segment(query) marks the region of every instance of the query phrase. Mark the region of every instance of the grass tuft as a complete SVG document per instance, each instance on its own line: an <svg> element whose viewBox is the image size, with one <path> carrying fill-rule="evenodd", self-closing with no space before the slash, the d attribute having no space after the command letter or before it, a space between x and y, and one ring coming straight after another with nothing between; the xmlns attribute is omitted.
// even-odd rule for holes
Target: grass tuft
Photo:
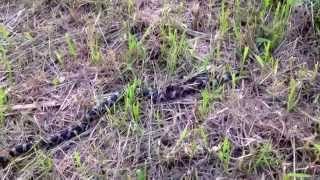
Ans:
<svg viewBox="0 0 320 180"><path fill-rule="evenodd" d="M0 88L0 125L3 125L5 118L5 113L7 101L7 94L5 90L6 89Z"/></svg>
<svg viewBox="0 0 320 180"><path fill-rule="evenodd" d="M256 157L254 161L254 169L263 168L271 168L280 164L279 160L275 157L274 158L274 153L272 151L272 145L269 143L264 143L260 148Z"/></svg>
<svg viewBox="0 0 320 180"><path fill-rule="evenodd" d="M298 83L295 79L291 79L289 85L289 90L287 100L287 111L289 111L289 112L293 110L297 104L299 100L298 87Z"/></svg>
<svg viewBox="0 0 320 180"><path fill-rule="evenodd" d="M9 37L10 33L5 26L4 26L0 24L0 63L4 65L5 67L5 71L7 72L9 81L12 82L13 82L13 72L12 65L7 56L8 50L10 46L10 42Z"/></svg>
<svg viewBox="0 0 320 180"><path fill-rule="evenodd" d="M229 167L229 165L231 157L231 143L227 137L225 137L222 144L221 143L221 148L218 153L218 156L222 163L223 163L223 167L226 172Z"/></svg>
<svg viewBox="0 0 320 180"><path fill-rule="evenodd" d="M100 47L97 41L98 40L94 40L94 41L89 43L90 53L90 57L92 61L95 64L99 64L97 63L101 62L102 56L100 49Z"/></svg>
<svg viewBox="0 0 320 180"><path fill-rule="evenodd" d="M220 3L222 4L220 12L219 23L219 27L221 35L222 36L228 31L229 27L229 21L228 19L230 14L229 10L225 7L225 0L224 0Z"/></svg>
<svg viewBox="0 0 320 180"><path fill-rule="evenodd" d="M221 86L219 87L206 88L205 90L201 91L201 94L202 100L198 108L199 112L201 116L201 117L205 117L209 112L210 108L210 106L214 100L221 100L222 98L222 93L223 87Z"/></svg>
<svg viewBox="0 0 320 180"><path fill-rule="evenodd" d="M10 32L8 31L6 27L0 24L0 37L4 39L8 39L9 37Z"/></svg>
<svg viewBox="0 0 320 180"><path fill-rule="evenodd" d="M36 162L37 165L39 169L39 172L42 174L38 177L45 177L49 175L49 174L52 170L54 165L53 162L52 158L45 154L41 151L37 151Z"/></svg>
<svg viewBox="0 0 320 180"><path fill-rule="evenodd" d="M77 49L76 45L74 41L68 32L67 34L66 32L65 39L65 40L67 44L69 54L74 60L77 56Z"/></svg>
<svg viewBox="0 0 320 180"><path fill-rule="evenodd" d="M63 66L63 62L64 64L63 56L59 50L58 50L54 52L57 60L61 66L62 64Z"/></svg>
<svg viewBox="0 0 320 180"><path fill-rule="evenodd" d="M134 129L137 130L141 130L139 126L140 122L140 114L141 109L140 104L137 99L136 96L137 89L141 82L139 80L135 79L127 88L125 93L124 102L125 110L129 116L132 120L134 124Z"/></svg>
<svg viewBox="0 0 320 180"><path fill-rule="evenodd" d="M308 174L304 173L288 173L282 178L285 180L291 180L295 179L293 180L297 179L301 180L308 179L312 179L312 176Z"/></svg>
<svg viewBox="0 0 320 180"><path fill-rule="evenodd" d="M128 35L128 49L125 56L127 67L127 69L132 71L135 63L141 63L143 64L146 57L146 51L142 44L139 42L135 35L134 35L130 33Z"/></svg>
<svg viewBox="0 0 320 180"><path fill-rule="evenodd" d="M145 166L144 168L143 168L136 170L136 174L137 180L146 180L147 178L147 171Z"/></svg>
<svg viewBox="0 0 320 180"><path fill-rule="evenodd" d="M180 146L189 135L190 133L189 127L187 125L180 134L179 137L178 141L177 139L176 147Z"/></svg>
<svg viewBox="0 0 320 180"><path fill-rule="evenodd" d="M74 152L73 156L73 160L76 167L81 167L82 165L81 161L81 157L80 152L76 151L77 152Z"/></svg>
<svg viewBox="0 0 320 180"><path fill-rule="evenodd" d="M161 38L162 42L161 47L161 52L162 56L161 58L165 59L168 72L172 74L174 73L179 63L179 59L183 59L189 52L189 50L185 32L178 32L178 29L174 28L171 26L161 26Z"/></svg>
<svg viewBox="0 0 320 180"><path fill-rule="evenodd" d="M250 50L249 47L246 46L243 51L242 59L241 62L240 67L241 65L240 74L243 75L244 67L247 62L247 61L249 54Z"/></svg>

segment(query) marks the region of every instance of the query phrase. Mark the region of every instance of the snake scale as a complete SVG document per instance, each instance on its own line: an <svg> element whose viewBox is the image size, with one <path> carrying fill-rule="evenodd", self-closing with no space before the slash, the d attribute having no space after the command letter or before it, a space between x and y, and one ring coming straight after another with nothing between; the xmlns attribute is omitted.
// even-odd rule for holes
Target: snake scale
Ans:
<svg viewBox="0 0 320 180"><path fill-rule="evenodd" d="M69 127L47 138L37 141L33 142L29 142L17 145L10 149L4 150L0 150L0 167L5 168L11 160L17 157L35 149L47 149L52 148L63 142L67 141L73 138L90 129L90 124L96 120L100 118L106 113L107 109L111 107L123 99L124 90L110 93L108 97L102 102L98 104L87 112L83 118L80 124ZM192 94L196 93L207 86L207 85L218 86L231 80L231 73L220 73L214 74L211 78L211 72L205 71L179 83L171 84L159 90L157 89L137 89L137 96L145 98L150 100L154 103L160 102L164 102L180 98Z"/></svg>

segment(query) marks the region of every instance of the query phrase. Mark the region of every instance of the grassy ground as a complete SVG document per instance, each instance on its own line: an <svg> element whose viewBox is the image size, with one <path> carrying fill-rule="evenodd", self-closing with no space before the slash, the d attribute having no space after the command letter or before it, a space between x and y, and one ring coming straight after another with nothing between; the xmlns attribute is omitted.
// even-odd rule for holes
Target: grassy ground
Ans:
<svg viewBox="0 0 320 180"><path fill-rule="evenodd" d="M320 46L320 1L308 0L304 2L265 0L232 1L222 0L187 1L131 0L102 1L76 0L40 0L36 1L20 0L4 0L0 5L0 147L5 148L20 143L45 137L80 121L84 113L100 99L103 93L128 87L128 94L124 105L118 105L97 122L91 131L48 151L40 150L17 159L5 169L0 170L1 178L42 179L124 179L167 178L206 179L212 178L239 179L288 179L317 177L320 172L320 105L320 78L319 74ZM209 65L226 69L238 69L246 79L239 80L235 78L231 84L215 89L206 89L200 94L171 102L154 105L136 98L132 93L140 83L157 89L184 76L189 76Z"/></svg>

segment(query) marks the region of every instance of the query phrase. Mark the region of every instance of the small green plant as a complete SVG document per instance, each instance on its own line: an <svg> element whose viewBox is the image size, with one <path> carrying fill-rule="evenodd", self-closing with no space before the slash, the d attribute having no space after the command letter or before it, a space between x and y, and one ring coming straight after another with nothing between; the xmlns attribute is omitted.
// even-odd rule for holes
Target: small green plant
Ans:
<svg viewBox="0 0 320 180"><path fill-rule="evenodd" d="M136 170L136 174L137 180L147 180L147 171L146 167L142 168Z"/></svg>
<svg viewBox="0 0 320 180"><path fill-rule="evenodd" d="M304 173L287 173L283 178L283 180L302 180L311 179L312 177L311 175Z"/></svg>
<svg viewBox="0 0 320 180"><path fill-rule="evenodd" d="M63 62L63 57L60 51L58 50L54 52L57 59L60 65L62 65L64 61Z"/></svg>
<svg viewBox="0 0 320 180"><path fill-rule="evenodd" d="M249 54L249 49L250 51L249 47L246 46L243 51L242 60L241 59L241 63L240 67L241 66L240 73L242 76L244 69L244 65L246 64Z"/></svg>
<svg viewBox="0 0 320 180"><path fill-rule="evenodd" d="M129 15L132 16L134 12L135 2L134 0L129 0L125 1L127 2L127 10Z"/></svg>
<svg viewBox="0 0 320 180"><path fill-rule="evenodd" d="M53 167L53 162L52 158L48 156L44 153L41 151L37 151L36 161L37 167L38 167L40 172L41 172L41 176L45 176L49 174L52 171Z"/></svg>
<svg viewBox="0 0 320 180"><path fill-rule="evenodd" d="M289 85L289 89L287 101L287 111L289 111L289 112L293 110L297 104L299 100L298 87L298 83L295 79L291 79Z"/></svg>
<svg viewBox="0 0 320 180"><path fill-rule="evenodd" d="M5 54L0 60L2 61L5 66L6 71L8 75L8 79L11 83L12 82L14 81L13 76L13 71L12 64L7 58Z"/></svg>
<svg viewBox="0 0 320 180"><path fill-rule="evenodd" d="M190 132L189 127L188 129L188 124L180 134L179 138L176 144L176 146L177 146L181 145L183 141L187 138Z"/></svg>
<svg viewBox="0 0 320 180"><path fill-rule="evenodd" d="M262 55L255 55L255 57L260 66L263 68L267 65L271 63L273 59L271 51L271 41L263 38L259 38L258 41L258 43L263 45L264 47Z"/></svg>
<svg viewBox="0 0 320 180"><path fill-rule="evenodd" d="M129 114L133 121L136 130L139 126L140 118L140 111L141 113L140 107L141 109L140 104L136 98L136 91L140 83L140 81L136 79L135 79L131 85L129 85L125 93L124 101L125 105L125 109L128 114Z"/></svg>
<svg viewBox="0 0 320 180"><path fill-rule="evenodd" d="M269 10L269 9L272 5L272 0L263 0L261 6L261 8L259 16L261 17L265 17L267 14Z"/></svg>
<svg viewBox="0 0 320 180"><path fill-rule="evenodd" d="M232 71L231 74L231 80L232 88L235 89L238 81L239 80L239 76L238 78L236 73Z"/></svg>
<svg viewBox="0 0 320 180"><path fill-rule="evenodd" d="M24 35L25 38L30 41L33 41L34 39L30 32L25 32Z"/></svg>
<svg viewBox="0 0 320 180"><path fill-rule="evenodd" d="M198 131L198 133L202 141L205 145L207 148L209 144L208 137L208 136L204 127L202 126L201 126L197 129Z"/></svg>
<svg viewBox="0 0 320 180"><path fill-rule="evenodd" d="M211 98L210 97L209 91L206 89L202 91L201 94L202 98L202 102L199 108L199 109L201 113L201 114L205 114L209 113L207 112L209 107L209 103Z"/></svg>
<svg viewBox="0 0 320 180"><path fill-rule="evenodd" d="M264 49L263 58L266 63L270 62L271 57L272 59L271 54L271 41L266 41L268 42L264 43Z"/></svg>
<svg viewBox="0 0 320 180"><path fill-rule="evenodd" d="M266 67L265 66L265 65L264 61L262 57L258 55L254 55L256 60L261 67L262 68Z"/></svg>
<svg viewBox="0 0 320 180"><path fill-rule="evenodd" d="M209 113L209 108L212 101L217 99L221 99L222 87L214 87L210 88L207 88L202 91L201 90L201 94L202 100L200 105L199 108L200 115L204 116Z"/></svg>
<svg viewBox="0 0 320 180"><path fill-rule="evenodd" d="M241 42L241 29L239 24L235 22L233 24L233 30L235 37L235 38L237 42Z"/></svg>
<svg viewBox="0 0 320 180"><path fill-rule="evenodd" d="M216 60L220 60L221 58L221 43L217 43L213 51L213 55Z"/></svg>
<svg viewBox="0 0 320 180"><path fill-rule="evenodd" d="M221 9L220 11L219 24L220 24L219 28L222 36L226 33L229 27L229 20L228 22L229 14L230 14L228 8L225 7L225 1L223 0L222 3Z"/></svg>
<svg viewBox="0 0 320 180"><path fill-rule="evenodd" d="M10 32L8 31L6 27L0 24L0 37L4 39L8 39L9 37Z"/></svg>
<svg viewBox="0 0 320 180"><path fill-rule="evenodd" d="M130 70L132 70L133 66L133 64L139 61L140 61L144 62L145 56L146 58L146 53L145 49L141 43L138 40L135 36L130 33L128 35L128 49L126 53L126 58L127 68Z"/></svg>
<svg viewBox="0 0 320 180"><path fill-rule="evenodd" d="M156 119L157 124L159 124L159 126L162 122L162 116L161 111L157 110L156 111L155 110L153 114L155 121Z"/></svg>
<svg viewBox="0 0 320 180"><path fill-rule="evenodd" d="M141 115L140 110L140 103L138 102L134 102L136 103L132 104L132 114L133 120L134 120L136 124L138 124L140 119L140 113Z"/></svg>
<svg viewBox="0 0 320 180"><path fill-rule="evenodd" d="M136 79L127 87L125 94L125 100L124 98L125 105L125 109L126 111L130 111L130 108L131 110L133 104L135 104L136 100L136 91L140 83L140 81Z"/></svg>
<svg viewBox="0 0 320 180"><path fill-rule="evenodd" d="M185 33L183 32L178 34L178 30L169 26L162 26L161 29L161 33L162 41L161 50L162 58L166 60L166 64L167 68L170 73L174 73L176 69L178 64L178 60L186 55L186 53L189 53L188 49L188 44Z"/></svg>
<svg viewBox="0 0 320 180"><path fill-rule="evenodd" d="M4 122L5 114L7 99L7 95L5 89L1 88L0 89L0 124L1 126Z"/></svg>
<svg viewBox="0 0 320 180"><path fill-rule="evenodd" d="M296 4L296 0L286 0L282 2L274 3L274 1L270 0L263 0L262 3L259 14L258 18L262 21L258 24L260 25L260 29L262 33L262 38L268 39L270 42L270 51L273 51L279 44L282 40L284 36L288 22L292 7ZM269 16L271 20L268 20L267 16ZM271 13L271 10L274 10L274 13Z"/></svg>
<svg viewBox="0 0 320 180"><path fill-rule="evenodd" d="M75 152L74 152L73 156L73 160L76 167L81 167L82 163L81 162L81 156L79 152L77 151Z"/></svg>
<svg viewBox="0 0 320 180"><path fill-rule="evenodd" d="M313 149L315 156L316 154L316 159L319 159L320 157L320 144L318 143L313 143L312 146L313 144ZM319 128L319 123L315 128L316 132L318 132Z"/></svg>
<svg viewBox="0 0 320 180"><path fill-rule="evenodd" d="M108 120L108 122L112 128L118 129L121 134L125 134L127 133L129 129L128 128L128 121L127 123L128 118L128 114L127 112L123 112L115 113L115 110L114 110L109 109L107 114L106 112L106 116Z"/></svg>
<svg viewBox="0 0 320 180"><path fill-rule="evenodd" d="M4 45L0 43L0 55L1 59L4 59L5 56L7 51L6 50L5 46Z"/></svg>
<svg viewBox="0 0 320 180"><path fill-rule="evenodd" d="M89 46L90 50L90 57L92 61L92 62L96 64L100 62L102 57L100 49L100 47L97 41L95 40L94 42L90 42Z"/></svg>
<svg viewBox="0 0 320 180"><path fill-rule="evenodd" d="M57 86L61 83L58 77L55 77L52 81L52 85L55 86Z"/></svg>
<svg viewBox="0 0 320 180"><path fill-rule="evenodd" d="M66 33L65 38L68 48L68 51L71 56L71 57L76 58L77 54L77 50L76 45L74 41L68 33Z"/></svg>
<svg viewBox="0 0 320 180"><path fill-rule="evenodd" d="M194 158L198 150L199 145L198 144L197 140L195 138L191 138L186 147L187 152L188 156L192 158L193 156ZM195 131L193 130L192 130L191 133Z"/></svg>
<svg viewBox="0 0 320 180"><path fill-rule="evenodd" d="M278 71L279 63L279 61L277 59L271 58L271 69L273 73L273 75L276 75Z"/></svg>
<svg viewBox="0 0 320 180"><path fill-rule="evenodd" d="M228 169L230 161L231 155L231 143L227 137L225 137L220 149L218 153L218 156L222 163L223 163L223 167L225 171Z"/></svg>
<svg viewBox="0 0 320 180"><path fill-rule="evenodd" d="M240 0L236 0L235 3L235 14L233 24L233 31L235 35L237 41L240 42L241 40L241 21L240 23L241 11Z"/></svg>
<svg viewBox="0 0 320 180"><path fill-rule="evenodd" d="M314 145L316 155L320 157L320 144L313 144L313 147Z"/></svg>
<svg viewBox="0 0 320 180"><path fill-rule="evenodd" d="M300 67L298 71L297 76L299 79L304 79L310 77L310 72L308 68L306 66L302 65L302 67Z"/></svg>
<svg viewBox="0 0 320 180"><path fill-rule="evenodd" d="M269 168L279 164L279 161L275 158L273 153L272 150L272 145L269 143L264 143L260 148L256 158L255 157L254 164L254 169L266 167L270 167Z"/></svg>
<svg viewBox="0 0 320 180"><path fill-rule="evenodd" d="M209 55L205 57L204 58L202 62L201 60L201 64L198 64L200 65L196 67L198 67L198 70L206 69L210 64L210 62L211 56Z"/></svg>
<svg viewBox="0 0 320 180"><path fill-rule="evenodd" d="M7 48L8 48L10 43L9 41L9 37L10 33L6 28L5 26L0 25L0 62L5 65L5 69L8 75L8 78L12 83L13 79L13 72L11 62L8 60L7 55Z"/></svg>

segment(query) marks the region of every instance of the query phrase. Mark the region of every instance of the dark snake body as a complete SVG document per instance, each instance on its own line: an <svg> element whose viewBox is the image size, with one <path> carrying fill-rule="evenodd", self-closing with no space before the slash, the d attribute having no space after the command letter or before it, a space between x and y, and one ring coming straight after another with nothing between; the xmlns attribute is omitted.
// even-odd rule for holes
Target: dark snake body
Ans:
<svg viewBox="0 0 320 180"><path fill-rule="evenodd" d="M123 96L123 92L114 92L101 103L94 107L86 113L80 124L73 126L71 126L53 135L46 139L42 139L36 142L30 142L22 144L17 145L12 148L8 150L4 150L0 151L0 166L6 167L10 160L14 158L24 154L34 149L43 148L48 149L56 146L61 143L69 140L77 136L86 131L90 129L90 124L94 121L102 117L106 113L107 109L111 107L121 100ZM210 73L204 72L193 77L181 83L169 85L162 89L158 90L149 90L151 89L139 90L138 88L137 96L143 97L149 99L154 103L160 102L164 102L184 97L188 95L193 94L198 92L209 84L213 86L217 86L222 84L231 80L231 76L229 72L221 75L216 75L210 82Z"/></svg>

